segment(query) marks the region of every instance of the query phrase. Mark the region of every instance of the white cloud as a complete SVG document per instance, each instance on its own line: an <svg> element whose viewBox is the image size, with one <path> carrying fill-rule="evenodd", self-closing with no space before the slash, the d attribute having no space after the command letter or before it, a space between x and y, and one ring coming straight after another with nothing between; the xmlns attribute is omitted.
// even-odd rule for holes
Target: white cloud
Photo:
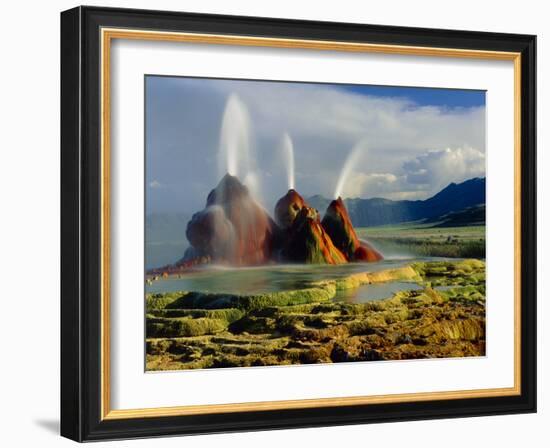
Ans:
<svg viewBox="0 0 550 448"><path fill-rule="evenodd" d="M481 107L449 109L431 106L418 106L403 98L387 98L359 95L329 86L303 86L299 88L294 84L277 83L275 87L263 84L253 90L242 84L239 93L250 109L254 128L260 133L278 133L281 128L289 128L292 137L328 138L329 142L338 141L345 144L345 152L360 139L365 138L369 143L369 147L378 151L385 150L415 151L438 150L446 147L469 146L484 149L484 117L485 109Z"/></svg>
<svg viewBox="0 0 550 448"><path fill-rule="evenodd" d="M479 150L469 147L449 149L448 148L438 151L432 151L418 156L414 159L405 163L403 166L405 172L407 183L411 185L419 185L426 187L434 193L452 182L460 182L473 177L483 177L485 174L485 153Z"/></svg>
<svg viewBox="0 0 550 448"><path fill-rule="evenodd" d="M264 142L278 139L283 131L288 131L294 141L297 174L296 188L306 194L320 193L329 197L333 195L340 171L351 148L359 141L365 141L368 149L355 168L355 179L346 183L345 195L367 197L378 196L397 199L406 198L425 198L450 183L485 175L485 107L454 108L419 106L404 98L375 97L356 94L326 85L301 85L280 83L273 85L260 84L252 90L245 83L231 86L241 97L250 110L251 122L256 135L259 157L264 150L273 151L273 147ZM315 176L300 177L300 172L305 172L314 167Z"/></svg>
<svg viewBox="0 0 550 448"><path fill-rule="evenodd" d="M288 132L293 142L295 158L296 188L304 197L319 194L330 197L334 194L340 172L351 149L360 141L366 142L367 150L354 167L344 190L344 196L420 199L430 196L451 182L459 182L468 178L485 175L485 107L451 108L419 105L403 97L378 97L359 94L329 85L297 83L178 79L167 78L164 90L160 89L150 113L152 125L148 134L151 153L146 165L151 179L162 179L163 184L155 180L149 183L150 188L165 188L161 200L169 208L174 206L191 208L202 207L207 193L219 180L217 163L223 111L230 94L236 93L247 109L250 120L250 154L254 154L254 172L258 173L258 185L268 210L287 190L286 172L279 146L282 134ZM200 181L205 191L198 192L189 188L190 182Z"/></svg>
<svg viewBox="0 0 550 448"><path fill-rule="evenodd" d="M468 147L426 152L404 162L400 173L367 173L356 171L351 173L345 184L343 192L344 197L382 197L390 199L422 199L435 194L452 182L458 183L473 177L481 177L485 175L485 155L480 151Z"/></svg>
<svg viewBox="0 0 550 448"><path fill-rule="evenodd" d="M380 196L394 190L396 185L401 180L396 175L389 173L371 173L369 174L356 172L351 174L343 189L343 196L351 198L356 197L367 197Z"/></svg>

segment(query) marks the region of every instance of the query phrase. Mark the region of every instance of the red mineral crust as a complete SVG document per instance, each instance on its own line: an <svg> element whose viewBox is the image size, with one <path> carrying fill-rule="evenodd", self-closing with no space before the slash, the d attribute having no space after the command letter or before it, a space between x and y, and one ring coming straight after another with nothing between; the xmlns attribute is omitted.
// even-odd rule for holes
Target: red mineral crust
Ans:
<svg viewBox="0 0 550 448"><path fill-rule="evenodd" d="M187 226L186 234L197 255L205 256L216 262L225 262L235 265L254 265L266 263L271 259L277 231L277 226L262 207L252 198L247 187L242 184L236 177L226 174L215 189L209 193L205 209L195 214Z"/></svg>
<svg viewBox="0 0 550 448"><path fill-rule="evenodd" d="M282 254L284 259L288 261L304 263L325 264L341 264L347 262L346 258L342 252L335 247L331 239L321 226L318 211L307 206L303 206L284 235L284 242Z"/></svg>
<svg viewBox="0 0 550 448"><path fill-rule="evenodd" d="M275 220L281 229L288 229L302 208L307 205L305 201L300 194L293 189L290 189L285 196L279 199L275 206L274 213Z"/></svg>
<svg viewBox="0 0 550 448"><path fill-rule="evenodd" d="M346 257L348 261L367 261L369 262L383 260L382 254L372 247L369 243L359 240L355 231L344 203L340 197L332 201L329 205L322 221L322 225L332 240L334 244Z"/></svg>
<svg viewBox="0 0 550 448"><path fill-rule="evenodd" d="M225 263L237 266L264 264L274 262L284 262L326 264L340 264L355 261L378 261L384 257L367 242L359 240L352 224L345 206L341 198L331 202L322 221L317 210L309 206L299 193L291 188L276 204L274 213L275 222L268 214L254 199L247 188L236 177L226 174L215 188L208 195L205 208L194 215L187 225L186 235L191 245L182 259L174 264L151 270L148 275L162 275L177 274L201 264L212 263Z"/></svg>

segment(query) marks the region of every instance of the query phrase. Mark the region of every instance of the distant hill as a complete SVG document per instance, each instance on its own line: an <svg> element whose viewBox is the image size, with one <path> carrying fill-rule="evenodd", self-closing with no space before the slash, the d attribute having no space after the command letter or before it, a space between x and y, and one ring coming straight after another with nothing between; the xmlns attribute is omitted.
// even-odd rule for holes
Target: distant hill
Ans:
<svg viewBox="0 0 550 448"><path fill-rule="evenodd" d="M345 203L354 226L359 227L376 226L403 222L423 220L433 220L453 212L459 212L465 209L485 204L486 199L485 190L485 178L474 178L458 184L452 183L429 199L412 201L408 200L396 201L380 198L362 199L358 198L346 199ZM321 196L317 195L306 199L311 206L316 208L323 214L331 200ZM481 212L484 220L484 207L483 210L471 211L470 214L477 222L481 222ZM462 218L465 226L466 214Z"/></svg>
<svg viewBox="0 0 550 448"><path fill-rule="evenodd" d="M476 225L485 225L486 221L486 209L485 205L477 205L479 206L469 207L463 210L456 212L451 212L441 216L427 220L426 222L433 222L435 223L433 227L456 227Z"/></svg>

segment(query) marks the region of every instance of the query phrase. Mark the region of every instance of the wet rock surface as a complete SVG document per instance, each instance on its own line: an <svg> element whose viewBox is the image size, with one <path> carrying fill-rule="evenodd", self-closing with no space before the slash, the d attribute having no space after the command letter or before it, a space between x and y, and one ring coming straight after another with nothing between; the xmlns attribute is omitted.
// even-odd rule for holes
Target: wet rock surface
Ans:
<svg viewBox="0 0 550 448"><path fill-rule="evenodd" d="M356 234L347 210L342 200L339 196L338 199L334 200L329 204L322 221L322 225L330 237L334 244L346 257L348 261L365 261L372 262L382 260L383 255L367 242L360 241Z"/></svg>
<svg viewBox="0 0 550 448"><path fill-rule="evenodd" d="M162 276L178 275L204 264L223 264L235 266L251 266L275 263L338 264L357 261L366 262L379 261L384 257L367 242L358 239L343 201L339 198L330 204L322 221L318 210L309 206L297 190L291 189L275 204L274 221L263 207L253 198L248 189L237 177L226 174L215 188L208 195L205 208L193 215L186 228L186 237L191 245L180 260L176 263L149 270L147 274L147 281L151 282Z"/></svg>
<svg viewBox="0 0 550 448"><path fill-rule="evenodd" d="M253 198L246 187L236 177L226 174L216 188L211 191L208 196L205 209L195 214L187 226L186 235L195 252L195 258L199 255L216 262L229 263L233 265L251 265L264 264L271 260L278 229L274 222L268 214ZM189 260L183 259L183 263Z"/></svg>
<svg viewBox="0 0 550 448"><path fill-rule="evenodd" d="M290 189L285 196L281 197L277 202L274 209L275 220L279 227L284 230L289 228L302 208L308 205L301 195L293 189Z"/></svg>
<svg viewBox="0 0 550 448"><path fill-rule="evenodd" d="M322 226L320 220L318 211L305 205L298 213L290 226L286 231L282 252L282 258L287 261L312 264L342 264L347 262L345 255L335 246L330 237Z"/></svg>
<svg viewBox="0 0 550 448"><path fill-rule="evenodd" d="M390 271L356 274L343 280L316 282L301 290L246 296L184 292L147 295L146 300L146 362L148 370L163 370L367 361L478 356L485 355L485 263L478 260L420 263ZM405 278L414 279L423 285L423 290L401 291L384 300L362 303L333 302L338 289L358 287L365 284Z"/></svg>

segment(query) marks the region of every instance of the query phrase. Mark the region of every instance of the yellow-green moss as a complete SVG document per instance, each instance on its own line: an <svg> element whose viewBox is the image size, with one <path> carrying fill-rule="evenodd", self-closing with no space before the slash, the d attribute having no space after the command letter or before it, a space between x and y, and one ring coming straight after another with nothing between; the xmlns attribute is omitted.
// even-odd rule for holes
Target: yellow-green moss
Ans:
<svg viewBox="0 0 550 448"><path fill-rule="evenodd" d="M477 260L420 263L397 269L371 273L354 274L346 279L314 282L299 290L250 295L212 294L197 292L183 292L147 296L147 370L154 370L336 362L373 361L381 359L407 359L433 357L479 356L485 354L485 263ZM388 299L363 303L333 302L337 289L361 286L365 284L396 280L415 280L425 285L424 289L400 291Z"/></svg>

